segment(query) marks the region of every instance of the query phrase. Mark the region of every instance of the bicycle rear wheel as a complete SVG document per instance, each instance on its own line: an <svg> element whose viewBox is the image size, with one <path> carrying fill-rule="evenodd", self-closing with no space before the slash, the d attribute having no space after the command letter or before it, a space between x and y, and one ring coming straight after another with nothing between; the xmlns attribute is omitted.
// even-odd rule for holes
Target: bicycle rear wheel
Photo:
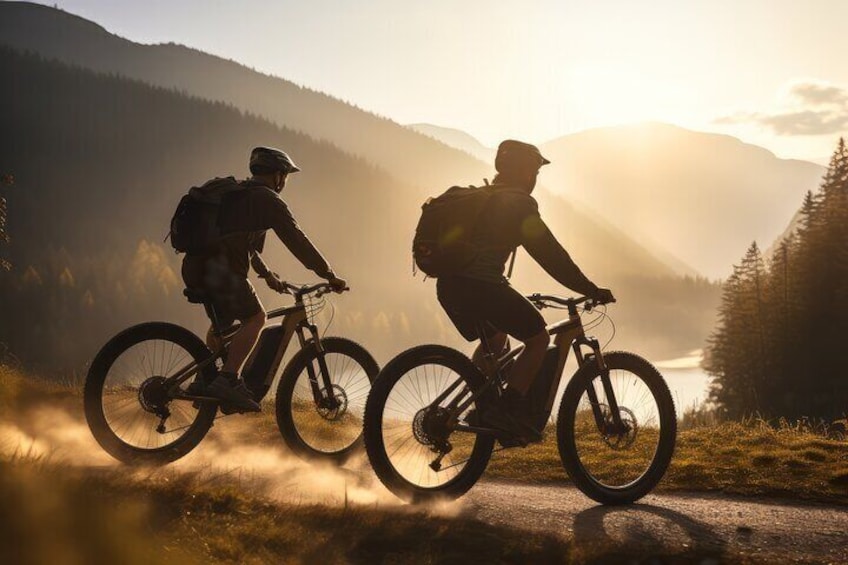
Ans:
<svg viewBox="0 0 848 565"><path fill-rule="evenodd" d="M557 424L558 447L563 465L578 488L590 498L604 504L624 504L633 502L651 491L665 474L672 457L676 440L676 414L671 394L661 375L648 361L632 353L612 352L604 355L615 400L618 406L622 425L619 429L615 424L597 363L591 358L579 369L566 388L560 406ZM595 390L597 404L590 399L589 389Z"/></svg>
<svg viewBox="0 0 848 565"><path fill-rule="evenodd" d="M345 338L329 337L321 340L322 353L311 343L295 355L286 367L279 381L276 396L276 417L279 429L286 444L298 455L307 459L321 459L339 464L343 463L361 447L362 423L366 399L379 370L378 365L368 351L358 344ZM327 394L318 360L322 354L332 390L332 397ZM316 401L309 375L309 366L317 378L320 399Z"/></svg>
<svg viewBox="0 0 848 565"><path fill-rule="evenodd" d="M96 440L110 455L127 464L165 464L184 456L200 442L211 427L217 411L217 403L177 400L168 396L164 382L166 378L189 364L197 364L213 355L204 343L190 331L170 323L152 322L131 327L112 338L100 351L94 360L87 376L84 389L84 409L87 422ZM214 378L215 366L211 363L204 368L204 376L209 379ZM190 380L181 386L188 387Z"/></svg>
<svg viewBox="0 0 848 565"><path fill-rule="evenodd" d="M484 378L470 360L458 351L440 345L424 345L403 352L391 361L379 374L366 404L364 432L366 450L373 469L385 486L400 498L415 502L444 498L457 498L473 486L486 469L496 439L492 436L454 430L445 420L448 413L443 408L458 395L467 395L483 386ZM475 409L479 415L479 405L475 401L458 418L463 421ZM450 391L441 403L433 404L445 391ZM439 465L434 468L433 462L446 451Z"/></svg>

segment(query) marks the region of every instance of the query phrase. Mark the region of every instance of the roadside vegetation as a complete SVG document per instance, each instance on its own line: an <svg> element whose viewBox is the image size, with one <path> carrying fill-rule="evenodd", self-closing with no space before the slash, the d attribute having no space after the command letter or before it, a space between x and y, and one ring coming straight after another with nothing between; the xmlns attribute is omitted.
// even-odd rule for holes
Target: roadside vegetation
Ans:
<svg viewBox="0 0 848 565"><path fill-rule="evenodd" d="M668 471L657 491L715 491L749 496L762 495L844 504L848 504L848 441L828 439L822 432L803 425L780 422L772 424L760 419L751 419L740 422L724 422L699 425L679 431L675 454ZM567 480L559 458L554 427L549 425L545 441L523 449L508 450L495 455L486 472L486 478L538 482L559 482Z"/></svg>
<svg viewBox="0 0 848 565"><path fill-rule="evenodd" d="M230 477L212 477L199 473L174 473L162 470L129 474L123 469L91 470L22 457L0 461L0 518L6 526L0 530L0 561L11 563L178 563L227 562L250 563L458 563L472 558L488 563L567 562L572 551L568 543L551 535L532 533L485 524L476 520L429 515L405 506L390 510L364 507L331 507L315 505L280 505L253 495L249 484Z"/></svg>
<svg viewBox="0 0 848 565"><path fill-rule="evenodd" d="M351 503L319 504L282 503L266 497L259 478L206 468L199 470L77 466L57 457L6 443L0 453L0 522L0 562L21 563L86 562L157 563L228 562L251 563L466 563L538 563L631 562L635 557L673 563L729 556L704 555L691 548L675 554L644 553L648 549L600 547L587 542L575 543L558 536L495 526L452 513L457 509ZM723 490L748 494L763 493L846 502L846 446L791 427L773 429L750 423L691 429L681 433L681 448L662 489ZM30 379L19 370L0 364L0 425L13 422L33 406L50 406L73 412L81 401L79 387ZM487 478L543 482L566 481L552 437L541 445L502 453L493 459ZM252 427L257 442L278 440L271 410L268 406ZM826 478L840 456L843 471L833 482ZM779 484L775 483L779 473L792 480ZM720 455L727 464L710 465ZM738 562L757 563L749 556Z"/></svg>

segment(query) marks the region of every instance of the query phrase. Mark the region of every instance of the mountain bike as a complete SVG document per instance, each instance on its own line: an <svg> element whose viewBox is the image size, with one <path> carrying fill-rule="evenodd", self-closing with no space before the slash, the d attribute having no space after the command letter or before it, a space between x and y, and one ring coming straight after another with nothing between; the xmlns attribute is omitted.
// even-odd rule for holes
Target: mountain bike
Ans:
<svg viewBox="0 0 848 565"><path fill-rule="evenodd" d="M234 411L217 399L192 392L191 384L199 378L211 383L225 358L227 349L239 325L221 328L213 310L202 290L187 289L185 293L190 302L204 304L213 322L213 330L223 345L215 353L195 334L180 326L164 322L149 322L131 327L112 338L97 354L87 375L84 391L84 405L87 422L97 442L113 457L128 464L165 464L184 456L197 446L212 426L220 409L223 416ZM255 400L259 402L267 395L292 337L296 334L300 348L284 368L276 389L276 422L286 444L299 456L342 463L361 446L362 419L365 399L380 368L367 350L353 341L338 337L322 337L313 321L316 313L326 305L325 295L332 291L328 282L299 287L284 282L286 291L294 296L294 305L267 312L268 320L281 319L278 323L266 326L246 363L242 375Z"/></svg>
<svg viewBox="0 0 848 565"><path fill-rule="evenodd" d="M600 305L585 297L572 298L535 294L526 297L539 309L551 307L568 310L568 318L548 327L552 339L541 369L529 391L535 428L542 431L549 420L569 352L573 350L579 366L564 390L556 421L557 444L563 466L577 487L589 497L603 504L631 503L651 491L662 478L670 462L676 441L676 415L672 397L662 376L647 360L628 352L603 352L598 340L586 335L579 308L586 312ZM479 331L488 365L493 369L484 372L461 352L441 345L423 345L404 351L387 364L374 382L365 408L364 435L366 450L373 469L386 487L401 498L415 502L441 498L457 498L469 490L483 474L498 440L502 449L526 445L526 441L484 424L479 416L504 391L508 367L523 348L523 344L502 355L491 352L483 331Z"/></svg>

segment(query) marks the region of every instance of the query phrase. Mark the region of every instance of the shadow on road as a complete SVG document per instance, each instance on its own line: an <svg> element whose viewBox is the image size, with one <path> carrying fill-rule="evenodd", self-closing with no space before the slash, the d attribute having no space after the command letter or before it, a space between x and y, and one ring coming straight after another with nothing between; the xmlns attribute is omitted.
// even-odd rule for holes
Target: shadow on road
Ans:
<svg viewBox="0 0 848 565"><path fill-rule="evenodd" d="M661 507L643 504L627 506L595 506L577 514L574 521L574 545L583 558L591 558L593 554L603 555L605 562L625 562L632 563L635 556L650 560L656 557L662 563L699 563L704 564L725 562L726 542L707 525L678 512Z"/></svg>

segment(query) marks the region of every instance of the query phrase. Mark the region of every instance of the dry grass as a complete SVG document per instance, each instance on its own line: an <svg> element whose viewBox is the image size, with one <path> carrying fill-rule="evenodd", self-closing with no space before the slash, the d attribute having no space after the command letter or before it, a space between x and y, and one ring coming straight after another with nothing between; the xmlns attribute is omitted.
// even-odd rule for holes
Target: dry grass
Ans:
<svg viewBox="0 0 848 565"><path fill-rule="evenodd" d="M848 504L848 442L831 440L802 427L783 424L772 426L758 419L741 423L729 422L695 428L679 432L675 456L658 490L719 491L744 495L767 495ZM543 482L567 481L556 445L555 430L549 426L545 441L527 448L507 450L495 456L485 475L490 478ZM628 467L628 457L622 457L622 468ZM613 458L609 464L616 464Z"/></svg>
<svg viewBox="0 0 848 565"><path fill-rule="evenodd" d="M152 562L327 563L458 563L470 560L491 563L566 562L571 552L568 543L551 535L524 532L485 524L476 520L430 515L404 507L390 510L364 507L331 508L315 505L281 505L252 495L250 485L227 477L150 470L132 475L121 469L92 471L21 457L0 462L0 563L148 563Z"/></svg>
<svg viewBox="0 0 848 565"><path fill-rule="evenodd" d="M228 562L251 563L479 563L581 563L587 555L609 562L630 562L639 556L610 553L614 548L576 547L560 537L495 526L431 509L349 504L326 505L283 503L266 498L263 489L243 477L202 471L76 467L57 461L17 454L0 458L0 563L87 563L92 562L155 563ZM753 422L695 429L681 433L675 460L662 486L666 490L723 490L748 494L775 494L848 503L847 446L789 426L777 429ZM80 389L23 378L21 371L0 366L0 418L11 420L29 405L63 406L68 410L79 410ZM526 449L513 449L495 456L486 477L543 482L566 480L552 436L546 442ZM271 408L255 418L250 435L257 442L280 440ZM687 553L682 563L705 557ZM674 563L681 554L664 556Z"/></svg>

